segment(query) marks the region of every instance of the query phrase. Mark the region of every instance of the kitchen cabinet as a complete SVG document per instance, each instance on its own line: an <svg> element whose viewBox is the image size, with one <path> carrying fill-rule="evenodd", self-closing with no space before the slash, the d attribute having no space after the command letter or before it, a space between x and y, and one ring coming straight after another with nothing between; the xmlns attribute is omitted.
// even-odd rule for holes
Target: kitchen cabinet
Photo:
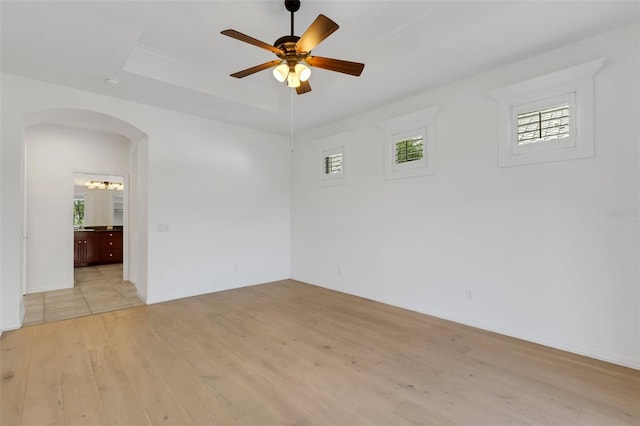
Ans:
<svg viewBox="0 0 640 426"><path fill-rule="evenodd" d="M122 251L123 244L122 231L105 231L99 232L101 235L101 258L103 263L122 262L123 258Z"/></svg>
<svg viewBox="0 0 640 426"><path fill-rule="evenodd" d="M123 262L123 257L122 252L123 242L121 230L108 230L104 231L74 231L74 267Z"/></svg>
<svg viewBox="0 0 640 426"><path fill-rule="evenodd" d="M98 234L92 231L74 231L74 266L84 266L99 261L101 258L101 242Z"/></svg>

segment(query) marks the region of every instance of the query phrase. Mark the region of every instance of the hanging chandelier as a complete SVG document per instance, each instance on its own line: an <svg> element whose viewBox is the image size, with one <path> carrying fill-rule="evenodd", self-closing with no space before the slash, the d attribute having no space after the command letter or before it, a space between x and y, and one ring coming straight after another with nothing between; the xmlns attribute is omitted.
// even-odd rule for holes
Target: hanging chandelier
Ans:
<svg viewBox="0 0 640 426"><path fill-rule="evenodd" d="M86 185L88 189L93 189L114 190L118 190L123 191L124 187L123 183L118 182L102 181L87 181Z"/></svg>

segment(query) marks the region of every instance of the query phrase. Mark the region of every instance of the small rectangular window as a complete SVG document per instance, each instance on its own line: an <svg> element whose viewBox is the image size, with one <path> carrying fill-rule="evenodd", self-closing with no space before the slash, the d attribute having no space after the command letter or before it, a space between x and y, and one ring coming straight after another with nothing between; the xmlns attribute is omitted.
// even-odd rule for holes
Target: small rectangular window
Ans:
<svg viewBox="0 0 640 426"><path fill-rule="evenodd" d="M314 143L320 150L317 162L317 169L320 179L321 186L334 186L347 184L347 175L349 171L349 157L344 144L350 134L346 132L340 134L334 135Z"/></svg>
<svg viewBox="0 0 640 426"><path fill-rule="evenodd" d="M510 139L509 153L510 157L519 156L525 157L540 156L542 152L562 152L563 150L575 148L577 139L577 130L576 95L574 91L550 97L540 98L533 101L511 106ZM553 154L546 154L545 157L553 156Z"/></svg>
<svg viewBox="0 0 640 426"><path fill-rule="evenodd" d="M595 60L555 71L491 90L488 94L498 101L498 166L503 167L518 166L593 157L594 151L594 78L605 62L606 58L600 58Z"/></svg>
<svg viewBox="0 0 640 426"><path fill-rule="evenodd" d="M84 226L85 210L85 200L83 195L79 195L74 197L73 204L73 223L74 227L78 228L79 227Z"/></svg>
<svg viewBox="0 0 640 426"><path fill-rule="evenodd" d="M440 106L436 105L384 121L379 126L385 130L384 153L385 179L393 179L431 175L435 173L435 117L440 110Z"/></svg>
<svg viewBox="0 0 640 426"><path fill-rule="evenodd" d="M328 155L324 157L324 173L327 175L331 175L338 174L342 173L343 157L342 153L338 153L334 154Z"/></svg>
<svg viewBox="0 0 640 426"><path fill-rule="evenodd" d="M401 140L395 141L395 163L398 164L420 160L424 157L423 139L422 135Z"/></svg>
<svg viewBox="0 0 640 426"><path fill-rule="evenodd" d="M570 123L569 104L563 104L543 109L524 113L517 114L517 144L519 146L566 138L570 137Z"/></svg>

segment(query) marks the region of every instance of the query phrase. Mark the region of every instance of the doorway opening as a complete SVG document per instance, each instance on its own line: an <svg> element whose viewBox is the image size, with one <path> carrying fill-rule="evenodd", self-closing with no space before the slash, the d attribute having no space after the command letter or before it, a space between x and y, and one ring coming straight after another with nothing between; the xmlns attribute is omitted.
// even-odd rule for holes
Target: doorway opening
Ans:
<svg viewBox="0 0 640 426"><path fill-rule="evenodd" d="M125 211L128 188L125 184L125 176L74 172L73 195L74 269L95 265L119 263L123 263L124 257L124 247L125 221L128 211Z"/></svg>
<svg viewBox="0 0 640 426"><path fill-rule="evenodd" d="M24 326L37 319L38 314L29 308L40 305L41 321L66 318L63 313L79 316L137 305L146 300L147 229L146 192L140 189L146 187L147 137L140 130L117 118L100 113L83 110L58 109L29 114L25 119L24 167L23 288L25 311Z"/></svg>

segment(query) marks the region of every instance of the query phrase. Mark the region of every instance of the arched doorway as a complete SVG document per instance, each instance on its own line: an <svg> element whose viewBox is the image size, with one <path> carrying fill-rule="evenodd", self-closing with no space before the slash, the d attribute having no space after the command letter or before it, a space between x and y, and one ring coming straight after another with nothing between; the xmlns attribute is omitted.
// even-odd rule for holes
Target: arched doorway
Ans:
<svg viewBox="0 0 640 426"><path fill-rule="evenodd" d="M147 229L146 196L147 156L147 135L139 129L119 118L93 111L74 109L55 109L26 114L23 118L24 139L23 232L22 257L23 293L73 287L73 224L71 220L73 205L67 198L72 199L71 189L74 173L83 172L121 175L126 183L124 196L126 207L123 222L123 279L133 282L141 299L146 302ZM29 187L29 145L35 134L41 138L53 137L62 149L48 151L47 160L57 165L48 169L52 175L49 183L36 191ZM113 145L119 145L126 157L120 166L113 162L90 161L83 163L92 147L104 147L95 153L96 157L113 157ZM70 141L77 142L82 139L92 142L82 147L82 156ZM37 205L30 203L30 196L34 193L47 199ZM69 186L61 188L55 186L56 180L69 178ZM47 281L44 287L38 278L46 275ZM55 205L65 205L61 210L56 209ZM43 257L43 252L52 254ZM43 210L42 206L53 206Z"/></svg>

